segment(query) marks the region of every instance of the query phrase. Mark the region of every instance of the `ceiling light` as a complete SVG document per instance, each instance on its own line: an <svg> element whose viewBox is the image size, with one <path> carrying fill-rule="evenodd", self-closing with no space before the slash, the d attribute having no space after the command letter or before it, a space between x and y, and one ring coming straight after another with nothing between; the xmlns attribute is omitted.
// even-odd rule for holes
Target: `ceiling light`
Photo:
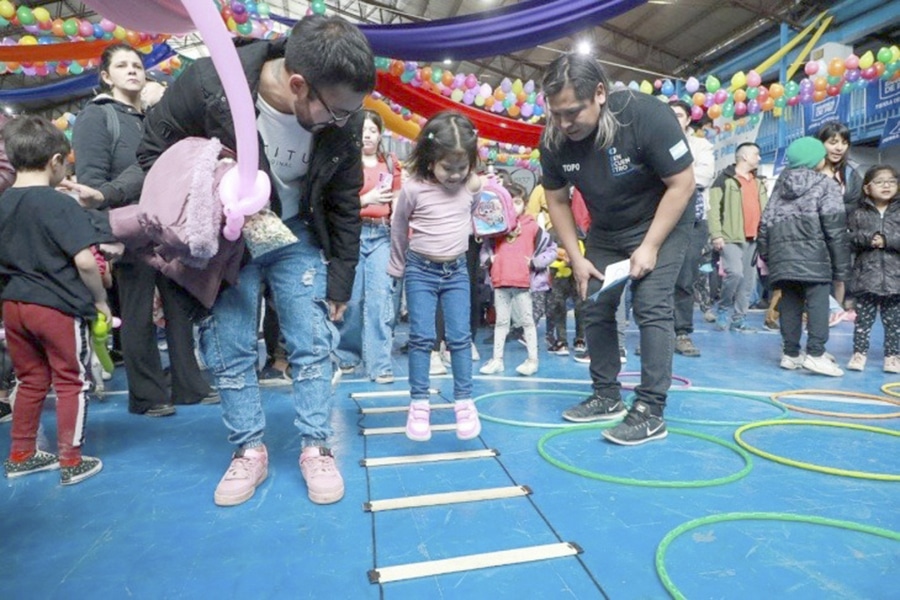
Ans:
<svg viewBox="0 0 900 600"><path fill-rule="evenodd" d="M443 64L448 66L452 64L452 60L453 59L447 58L443 60Z"/></svg>
<svg viewBox="0 0 900 600"><path fill-rule="evenodd" d="M580 41L576 46L576 52L580 54L589 55L592 51L592 45L587 41Z"/></svg>

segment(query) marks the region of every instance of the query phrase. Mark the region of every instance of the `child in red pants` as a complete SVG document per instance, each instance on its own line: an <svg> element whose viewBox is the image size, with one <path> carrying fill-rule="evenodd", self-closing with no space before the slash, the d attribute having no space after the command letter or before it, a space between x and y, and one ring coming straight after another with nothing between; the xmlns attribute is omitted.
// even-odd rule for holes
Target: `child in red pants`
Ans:
<svg viewBox="0 0 900 600"><path fill-rule="evenodd" d="M53 189L64 177L69 144L60 131L46 119L24 115L6 124L3 133L10 161L17 170L16 183L0 197L0 276L6 283L2 293L4 326L10 355L19 383L13 415L11 452L4 466L8 478L60 468L62 485L76 484L102 470L100 459L81 455L88 401L91 346L89 340L89 324L100 312L112 321L98 265L90 247L113 239L99 232L92 216L68 196ZM43 403L51 385L56 389L59 456L37 449L36 440Z"/></svg>

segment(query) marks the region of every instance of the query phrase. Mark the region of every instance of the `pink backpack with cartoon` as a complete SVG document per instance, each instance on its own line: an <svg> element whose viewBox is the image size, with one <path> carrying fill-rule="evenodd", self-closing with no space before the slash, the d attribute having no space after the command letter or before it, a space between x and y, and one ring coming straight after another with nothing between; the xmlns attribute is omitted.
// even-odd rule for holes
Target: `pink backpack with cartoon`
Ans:
<svg viewBox="0 0 900 600"><path fill-rule="evenodd" d="M484 184L480 193L475 200L472 211L472 218L474 235L478 238L489 238L503 236L514 230L517 224L517 217L512 199L508 191L495 178L489 178Z"/></svg>

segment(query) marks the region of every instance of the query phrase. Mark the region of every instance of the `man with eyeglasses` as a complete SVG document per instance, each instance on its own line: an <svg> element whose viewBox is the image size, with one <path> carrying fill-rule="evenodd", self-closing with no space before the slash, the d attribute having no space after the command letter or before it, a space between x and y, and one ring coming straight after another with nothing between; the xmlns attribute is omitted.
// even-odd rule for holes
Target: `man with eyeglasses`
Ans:
<svg viewBox="0 0 900 600"><path fill-rule="evenodd" d="M541 163L547 204L553 226L571 259L571 267L582 298L590 297L583 311L593 391L587 399L563 412L563 418L575 422L612 421L625 416L625 421L603 432L603 437L616 444L635 445L667 437L663 411L671 380L674 339L673 298L675 282L684 258L695 213L686 209L695 192L691 152L676 118L666 104L646 94L611 90L606 73L593 57L569 53L556 59L545 71L542 85L550 116L541 144ZM622 260L629 260L634 315L640 331L642 370L635 401L629 411L621 400L621 386L617 379L621 367L616 328L616 313L624 282L597 294L606 266ZM593 220L585 244L585 256L581 256L568 193L570 186L580 190Z"/></svg>
<svg viewBox="0 0 900 600"><path fill-rule="evenodd" d="M237 285L221 290L208 318L201 323L201 346L207 364L215 376L230 442L236 446L232 461L216 489L213 500L222 507L246 502L267 477L268 455L263 440L265 422L257 376L257 314L262 284L270 288L287 348L292 376L292 396L301 442L300 468L311 502L325 504L341 500L345 488L330 448L330 418L333 401L331 353L337 344L334 322L341 319L350 297L359 250L360 223L358 194L363 182L361 155L362 101L375 85L374 57L367 41L357 27L340 18L314 15L299 21L286 39L253 42L237 48L257 110L256 121L261 147L260 165L272 181L271 209L298 241L244 261ZM178 79L148 117L138 157L141 167L148 171L161 153L180 140L189 136L216 137L227 147L236 148L233 120L221 83L210 59L199 59Z"/></svg>

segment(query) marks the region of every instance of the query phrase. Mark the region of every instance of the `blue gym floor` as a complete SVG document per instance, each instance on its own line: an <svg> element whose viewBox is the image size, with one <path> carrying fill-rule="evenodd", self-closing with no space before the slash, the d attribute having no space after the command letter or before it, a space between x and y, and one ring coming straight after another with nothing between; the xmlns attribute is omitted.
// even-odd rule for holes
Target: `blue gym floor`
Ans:
<svg viewBox="0 0 900 600"><path fill-rule="evenodd" d="M881 395L880 386L900 379L882 373L882 331L877 324L866 371L833 378L779 369L780 337L775 333L717 333L699 317L694 340L704 354L699 358L674 357L674 373L691 381L669 397L667 440L636 447L618 447L601 440L598 429L568 429L556 436L560 412L588 392L587 366L541 351L539 373L533 378L516 377L514 369L525 357L525 347L512 341L506 347L506 376L476 377L476 395L504 392L478 401L484 427L480 439L460 443L452 432L435 432L430 442L417 444L398 434L373 435L372 429L404 426L406 413L361 414L361 409L404 405L403 395L352 398L353 393L406 391L406 379L382 386L345 375L336 392L334 449L346 483L346 498L333 506L310 504L297 464L299 444L286 387L264 389L270 476L252 499L239 507L216 508L211 497L231 454L218 406L179 406L177 416L156 420L127 414L123 372L108 383L105 398L91 404L85 453L102 457L104 472L72 488L60 487L56 471L0 483L0 598L223 598L422 599L667 598L661 573L674 593L690 598L898 598L900 568L900 419L824 417L783 410L766 400L770 392L818 389ZM564 548L578 554L387 582L390 567L532 547ZM427 507L365 512L366 502L431 494L526 485L531 495ZM897 414L900 405L813 392L784 400L796 406L860 415ZM735 450L734 432L742 424L773 419L797 419L838 425L775 424L746 430L741 439L764 452L838 471L823 474ZM363 459L495 448L499 456L395 466L360 466ZM833 327L828 348L844 366L851 353L852 323ZM451 379L433 377L434 405L450 399ZM639 371L634 326L627 332L628 372ZM479 332L480 365L490 357L486 329ZM56 429L51 400L43 419L52 440ZM432 423L451 423L453 411L434 409ZM0 449L7 454L9 423L0 425ZM405 375L407 356L397 353L394 372ZM750 323L761 327L762 313L753 313ZM636 376L622 375L623 383L635 384ZM877 478L850 477L841 470Z"/></svg>

